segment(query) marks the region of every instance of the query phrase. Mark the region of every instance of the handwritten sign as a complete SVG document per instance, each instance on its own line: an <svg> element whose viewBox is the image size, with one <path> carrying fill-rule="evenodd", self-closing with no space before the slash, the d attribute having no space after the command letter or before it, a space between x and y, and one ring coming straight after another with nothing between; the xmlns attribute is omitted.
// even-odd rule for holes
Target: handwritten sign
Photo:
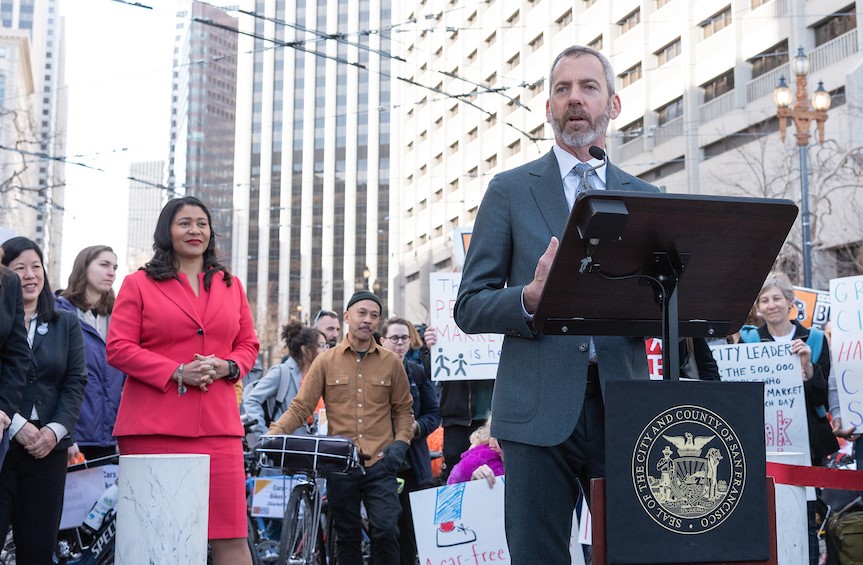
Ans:
<svg viewBox="0 0 863 565"><path fill-rule="evenodd" d="M831 352L832 369L835 373L843 428L854 426L858 433L863 432L863 276L858 276L830 280L831 318L833 325Z"/></svg>
<svg viewBox="0 0 863 565"><path fill-rule="evenodd" d="M504 526L504 504L505 478L499 477L492 489L484 479L417 491L410 493L412 512L419 556L421 565L482 565L488 563L506 565L511 562L506 540ZM571 565L584 565L583 550L578 541L578 520L573 514L573 529L570 543Z"/></svg>
<svg viewBox="0 0 863 565"><path fill-rule="evenodd" d="M253 517L274 518L283 518L290 494L295 483L291 476L275 476L263 478L255 478L251 512Z"/></svg>
<svg viewBox="0 0 863 565"><path fill-rule="evenodd" d="M431 365L432 379L437 381L495 379L503 340L503 336L496 334L466 334L455 322L453 312L461 279L461 272L439 272L430 274L430 326L436 329L437 343L431 349Z"/></svg>
<svg viewBox="0 0 863 565"><path fill-rule="evenodd" d="M798 355L791 353L791 342L766 342L714 346L710 348L717 363L721 381L765 382L764 412L766 450L772 452L797 452L806 454L806 461L810 461L807 415L800 361Z"/></svg>
<svg viewBox="0 0 863 565"><path fill-rule="evenodd" d="M119 465L104 465L67 473L60 529L70 529L81 525L93 506L107 488L114 484L118 476Z"/></svg>

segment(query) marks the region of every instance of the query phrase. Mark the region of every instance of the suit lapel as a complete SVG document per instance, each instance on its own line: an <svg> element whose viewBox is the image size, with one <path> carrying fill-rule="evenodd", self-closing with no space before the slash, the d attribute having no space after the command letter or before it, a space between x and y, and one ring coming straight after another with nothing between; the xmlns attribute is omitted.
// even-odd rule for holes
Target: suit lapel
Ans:
<svg viewBox="0 0 863 565"><path fill-rule="evenodd" d="M182 285L179 279L168 279L166 280L157 282L156 286L161 293L178 307L185 313L200 327L203 326L194 305L189 298L187 291Z"/></svg>
<svg viewBox="0 0 863 565"><path fill-rule="evenodd" d="M223 280L221 273L217 273L212 277L206 309L204 316L204 324L205 326L211 322L223 305L224 302L227 298L227 287ZM201 292L205 292L202 286Z"/></svg>
<svg viewBox="0 0 863 565"><path fill-rule="evenodd" d="M563 233L569 214L559 167L553 151L549 151L545 156L535 162L533 167L527 172L533 179L531 190L546 223L552 234L560 238Z"/></svg>
<svg viewBox="0 0 863 565"><path fill-rule="evenodd" d="M606 166L606 190L620 190L625 191L630 189L631 180L625 175L623 175L621 170L610 163Z"/></svg>
<svg viewBox="0 0 863 565"><path fill-rule="evenodd" d="M42 322L38 322L35 320L30 323L37 323L33 339L33 345L31 349L34 352L39 349L46 337L48 333L49 329L49 324Z"/></svg>

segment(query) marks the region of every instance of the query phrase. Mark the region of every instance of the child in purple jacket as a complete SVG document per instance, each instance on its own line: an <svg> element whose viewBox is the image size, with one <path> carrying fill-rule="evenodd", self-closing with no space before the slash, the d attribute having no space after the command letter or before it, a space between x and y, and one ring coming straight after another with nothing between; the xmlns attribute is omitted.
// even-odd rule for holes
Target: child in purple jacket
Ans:
<svg viewBox="0 0 863 565"><path fill-rule="evenodd" d="M504 467L501 450L496 439L490 436L490 429L491 417L489 417L483 426L477 429L470 437L471 447L462 454L460 462L453 467L448 479L448 484L452 484L485 478L491 488L495 483L495 477L504 475Z"/></svg>

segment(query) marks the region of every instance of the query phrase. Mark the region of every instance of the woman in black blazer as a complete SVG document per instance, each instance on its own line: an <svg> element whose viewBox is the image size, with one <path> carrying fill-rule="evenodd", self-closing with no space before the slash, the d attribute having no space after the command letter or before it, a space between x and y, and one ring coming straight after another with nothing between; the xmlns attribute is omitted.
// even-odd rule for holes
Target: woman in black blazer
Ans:
<svg viewBox="0 0 863 565"><path fill-rule="evenodd" d="M3 263L18 274L23 296L23 319L30 348L28 361L24 373L25 379L9 430L11 445L0 472L0 539L4 539L11 523L13 530L18 562L36 565L51 564L62 510L66 468L66 450L73 441L71 434L78 419L87 377L83 339L77 316L69 312L57 312L54 308L54 298L45 275L41 250L28 238L16 237L3 243Z"/></svg>
<svg viewBox="0 0 863 565"><path fill-rule="evenodd" d="M29 360L29 348L27 344L25 328L23 324L23 305L20 281L12 271L0 266L0 432L5 433L16 410L21 397L22 388L25 382L24 369ZM2 250L0 250L0 258L2 258Z"/></svg>

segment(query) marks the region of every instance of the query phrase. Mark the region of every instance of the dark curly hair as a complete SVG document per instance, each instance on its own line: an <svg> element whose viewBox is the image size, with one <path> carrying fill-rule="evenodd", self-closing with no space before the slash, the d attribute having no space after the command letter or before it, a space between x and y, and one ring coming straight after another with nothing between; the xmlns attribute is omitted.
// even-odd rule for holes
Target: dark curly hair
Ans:
<svg viewBox="0 0 863 565"><path fill-rule="evenodd" d="M281 336L284 341L289 352L290 357L293 358L301 370L305 369L302 347L305 346L309 349L317 350L318 346L318 338L325 335L320 330L305 325L296 319L292 319L282 327Z"/></svg>
<svg viewBox="0 0 863 565"><path fill-rule="evenodd" d="M212 278L219 271L223 272L223 277L227 287L232 285L232 276L228 269L218 261L215 242L217 234L213 228L211 213L201 200L193 196L185 196L169 200L161 212L154 233L154 257L141 268L152 280L160 281L177 277L178 262L173 247L173 243L171 235L171 227L177 213L186 205L200 208L206 215L211 232L210 239L203 255L204 263L204 290L209 290Z"/></svg>

